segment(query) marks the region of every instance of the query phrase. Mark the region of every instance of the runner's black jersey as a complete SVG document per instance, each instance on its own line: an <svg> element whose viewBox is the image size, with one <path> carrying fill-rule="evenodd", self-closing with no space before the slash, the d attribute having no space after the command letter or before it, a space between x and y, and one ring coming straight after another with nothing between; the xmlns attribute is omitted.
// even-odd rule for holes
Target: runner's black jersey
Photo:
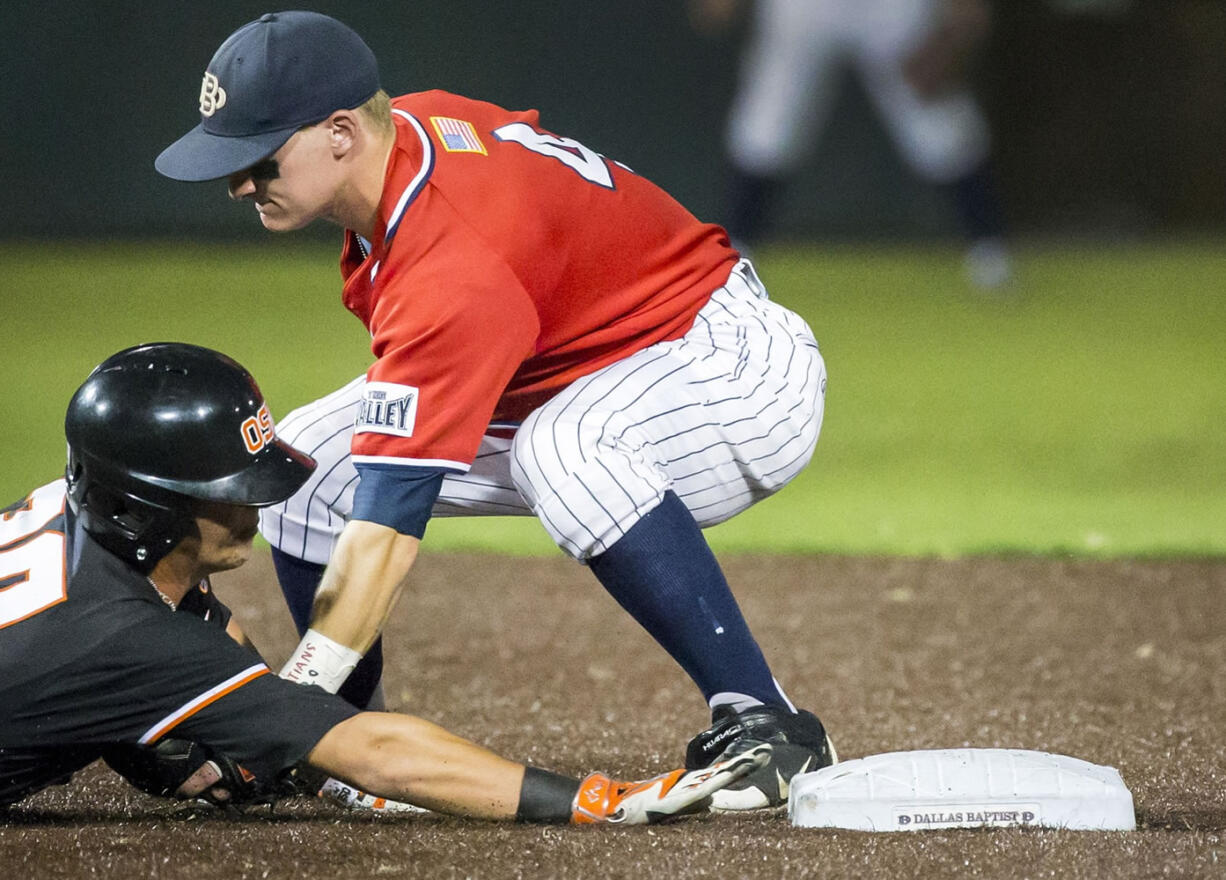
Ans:
<svg viewBox="0 0 1226 880"><path fill-rule="evenodd" d="M280 680L254 651L237 643L224 632L231 614L204 582L186 596L175 611L165 604L146 577L98 544L78 524L65 503L63 480L45 486L0 513L0 804L12 803L92 763L109 744L156 743L165 734L198 742L237 761L258 778L267 780L301 760L330 728L358 712L341 699L316 688Z"/></svg>

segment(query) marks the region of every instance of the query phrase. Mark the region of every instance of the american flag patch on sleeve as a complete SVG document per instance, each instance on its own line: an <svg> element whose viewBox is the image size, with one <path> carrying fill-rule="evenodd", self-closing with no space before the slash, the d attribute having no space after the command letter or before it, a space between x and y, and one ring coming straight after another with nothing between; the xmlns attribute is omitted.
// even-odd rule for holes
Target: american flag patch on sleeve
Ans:
<svg viewBox="0 0 1226 880"><path fill-rule="evenodd" d="M449 152L472 152L487 155L487 151L470 122L454 118L433 116L430 119L444 149Z"/></svg>

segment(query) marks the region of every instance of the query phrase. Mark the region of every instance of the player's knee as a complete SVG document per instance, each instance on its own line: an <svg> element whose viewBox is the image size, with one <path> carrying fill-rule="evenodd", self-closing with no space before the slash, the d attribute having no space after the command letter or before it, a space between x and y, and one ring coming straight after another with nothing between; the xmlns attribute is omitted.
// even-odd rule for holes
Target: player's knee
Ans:
<svg viewBox="0 0 1226 880"><path fill-rule="evenodd" d="M516 486L546 530L562 550L575 559L585 560L606 550L646 512L656 505L669 483L667 474L650 462L616 445L593 444L580 449L576 445L570 456L558 447L556 437L567 432L554 432L552 422L543 429L539 420L526 433L521 427L513 448L511 472Z"/></svg>

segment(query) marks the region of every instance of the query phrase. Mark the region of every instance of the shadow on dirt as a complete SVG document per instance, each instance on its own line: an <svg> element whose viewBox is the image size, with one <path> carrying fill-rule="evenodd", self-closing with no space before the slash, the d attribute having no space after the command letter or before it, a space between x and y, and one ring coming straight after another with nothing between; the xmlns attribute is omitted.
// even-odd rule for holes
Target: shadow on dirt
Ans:
<svg viewBox="0 0 1226 880"><path fill-rule="evenodd" d="M1226 809L1203 809L1190 808L1151 811L1138 811L1138 829L1149 830L1218 832L1226 830Z"/></svg>

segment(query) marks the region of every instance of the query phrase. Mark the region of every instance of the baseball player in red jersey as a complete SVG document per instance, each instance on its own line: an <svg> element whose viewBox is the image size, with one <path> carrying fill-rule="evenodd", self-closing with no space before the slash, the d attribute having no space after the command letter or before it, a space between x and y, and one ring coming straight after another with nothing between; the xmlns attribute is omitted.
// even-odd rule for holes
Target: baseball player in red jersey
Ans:
<svg viewBox="0 0 1226 880"><path fill-rule="evenodd" d="M316 463L278 438L258 386L236 362L209 349L170 342L119 351L96 369L72 398L64 422L70 450L66 479L47 484L0 512L0 792L0 808L16 802L102 757L148 790L187 797L209 793L217 800L285 793L274 783L301 762L370 791L459 815L527 821L637 824L703 807L712 791L750 770L770 749L696 773L679 770L639 783L618 783L599 773L579 781L507 761L428 722L402 715L359 711L339 697L273 676L208 586L208 574L244 564L255 536L258 506L282 500L304 483Z"/></svg>
<svg viewBox="0 0 1226 880"><path fill-rule="evenodd" d="M231 34L208 65L200 94L201 123L157 157L159 172L183 181L227 178L232 198L252 200L266 229L287 232L323 217L346 229L341 257L344 303L369 329L376 361L365 376L284 419L279 430L322 462L315 476L293 498L264 512L261 523L303 640L281 675L318 684L364 706L375 696L381 661L377 639L433 515L535 514L564 552L587 565L613 597L671 654L700 688L712 713L712 726L690 742L686 764L696 768L768 740L775 746L771 765L719 793L717 807L747 809L783 804L791 776L836 760L824 727L812 713L796 709L774 679L700 530L734 515L783 486L807 464L817 440L823 411L825 368L811 331L800 317L770 301L752 266L732 249L722 228L700 222L662 190L619 163L542 127L537 116L434 90L390 99L380 88L375 58L358 34L326 15L291 11L266 15Z"/></svg>

